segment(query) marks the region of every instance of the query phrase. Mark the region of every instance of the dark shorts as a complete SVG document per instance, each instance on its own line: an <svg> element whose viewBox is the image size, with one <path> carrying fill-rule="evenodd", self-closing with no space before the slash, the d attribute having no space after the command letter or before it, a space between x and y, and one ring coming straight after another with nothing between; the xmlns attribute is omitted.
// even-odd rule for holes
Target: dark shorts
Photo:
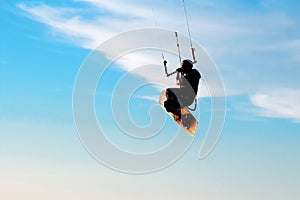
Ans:
<svg viewBox="0 0 300 200"><path fill-rule="evenodd" d="M195 97L187 97L182 95L182 92L180 88L168 88L166 91L167 100L166 100L164 104L166 109L168 108L166 107L180 108L188 106L192 104L194 100Z"/></svg>

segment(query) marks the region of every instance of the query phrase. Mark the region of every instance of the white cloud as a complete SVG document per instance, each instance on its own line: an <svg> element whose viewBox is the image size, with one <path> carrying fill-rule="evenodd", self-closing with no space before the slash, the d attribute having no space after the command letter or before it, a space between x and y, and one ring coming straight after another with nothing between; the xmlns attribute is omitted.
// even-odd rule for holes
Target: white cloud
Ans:
<svg viewBox="0 0 300 200"><path fill-rule="evenodd" d="M141 6L137 6L132 4L128 4L128 2L120 0L109 1L107 0L77 0L75 1L80 1L88 3L90 3L97 6L101 9L105 9L113 13L115 13L119 15L122 15L127 18L131 16L132 17L136 17L148 19L147 18L152 15L151 10Z"/></svg>
<svg viewBox="0 0 300 200"><path fill-rule="evenodd" d="M272 90L268 92L264 92L258 93L254 95L250 98L252 104L256 105L260 109L256 111L259 116L271 117L276 118L285 118L292 119L297 122L300 122L300 89L278 88L276 90Z"/></svg>
<svg viewBox="0 0 300 200"><path fill-rule="evenodd" d="M103 41L115 34L125 31L142 27L154 26L154 22L152 8L154 8L157 21L159 25L165 28L178 30L183 33L187 33L186 26L181 3L177 5L179 7L170 7L166 2L161 2L159 6L154 1L153 4L130 0L125 1L117 0L110 1L102 0L74 0L78 2L84 2L88 5L94 6L91 13L93 19L88 20L84 18L83 10L48 6L44 4L32 5L21 3L16 5L30 15L35 20L48 25L56 31L61 33L68 37L77 37L87 42L77 42L74 39L75 44L87 48L93 49ZM265 46L276 47L277 43L282 43L282 40L276 41L272 40L273 36L282 35L283 30L288 29L292 30L297 26L296 22L283 12L271 12L261 13L259 12L254 15L250 13L236 12L236 15L225 15L217 10L213 12L209 12L205 10L205 5L200 5L203 7L195 7L189 6L189 17L192 33L195 39L202 41L212 47L210 50L218 54L227 55L231 52L242 53L241 50L256 51ZM262 40L271 42L267 44L262 42ZM294 40L285 42L294 44ZM229 12L228 8L222 8ZM168 5L169 9L165 9Z"/></svg>
<svg viewBox="0 0 300 200"><path fill-rule="evenodd" d="M28 14L30 18L45 24L55 31L62 34L66 37L72 42L79 46L86 48L94 48L101 42L106 39L110 37L113 33L110 29L104 27L100 29L95 21L90 22L88 21L84 21L80 16L80 10L65 8L57 8L49 6L42 4L31 7L23 3L16 5Z"/></svg>
<svg viewBox="0 0 300 200"><path fill-rule="evenodd" d="M47 5L42 3L31 5L23 3L17 4L17 7L22 10L32 19L47 25L54 31L61 34L72 43L78 46L89 49L95 49L97 46L111 37L122 32L138 28L155 26L151 7L136 6L135 4L116 0L112 1L96 0L75 0L78 2L85 2L92 6L96 5L98 9L93 8L89 14L93 16L91 19L84 17L88 11L88 10L65 7L56 7ZM166 20L168 21L164 13L158 13L156 9L156 14L163 18L162 22ZM175 22L177 17L171 17ZM102 14L105 10L109 13Z"/></svg>
<svg viewBox="0 0 300 200"><path fill-rule="evenodd" d="M68 37L77 37L85 40L85 42L72 40L77 45L92 49L109 37L117 33L141 27L154 26L154 21L151 6L155 9L155 15L159 25L165 28L176 30L187 34L185 21L182 8L179 9L174 7L167 9L163 9L169 4L157 6L154 2L152 6L136 1L126 1L116 0L112 1L100 0L75 0L92 5L96 5L98 12L93 9L94 13L90 13L95 16L93 20L85 20L81 11L68 8L53 7L42 4L31 6L24 4L18 4L18 7L26 12L35 20L48 25L52 28ZM247 49L256 51L256 45L262 46L257 37L252 37L273 33L280 33L283 27L291 26L293 23L285 14L258 14L254 16L249 14L237 13L238 17L225 16L221 12L209 13L200 7L188 7L190 10L189 17L192 33L195 39L203 41L214 48L209 49L217 55L228 55L228 53L233 51L239 53L247 44ZM103 16L104 10L108 12ZM257 42L253 43L254 38Z"/></svg>
<svg viewBox="0 0 300 200"><path fill-rule="evenodd" d="M298 76L294 71L296 64L299 60L299 38L286 38L287 30L293 33L298 30L297 25L298 21L280 10L263 12L258 11L257 13L236 11L234 15L230 14L230 9L226 4L222 4L221 8L209 1L199 6L195 2L188 5L190 25L193 38L203 43L215 60L223 73L222 75L228 91L234 91L234 94L247 94L257 90L259 85L273 87L277 80L281 79L282 75L272 73L274 68L279 69L290 78L286 81L280 81L285 87L297 86L297 82ZM92 11L87 18L85 17L87 10L79 9L56 7L43 4L29 4L21 3L16 6L22 10L32 19L47 25L53 30L66 38L75 45L89 49L93 49L106 40L119 33L134 29L155 26L151 7L154 8L158 25L167 29L174 30L187 34L186 26L181 3L175 6L167 7L168 2L164 1L159 1L143 2L132 0L125 1L117 0L110 1L102 0L74 0L91 5ZM118 61L128 71L133 69L132 63L138 66L139 61L146 61L150 63L155 63L154 59L158 60L159 56L138 54L125 56ZM208 3L210 4L209 9L205 9ZM282 57L276 55L285 53ZM256 77L255 83L252 78Z"/></svg>
<svg viewBox="0 0 300 200"><path fill-rule="evenodd" d="M158 98L155 94L155 96L143 95L145 96L137 96L134 98L138 98L147 100L151 101L158 102Z"/></svg>

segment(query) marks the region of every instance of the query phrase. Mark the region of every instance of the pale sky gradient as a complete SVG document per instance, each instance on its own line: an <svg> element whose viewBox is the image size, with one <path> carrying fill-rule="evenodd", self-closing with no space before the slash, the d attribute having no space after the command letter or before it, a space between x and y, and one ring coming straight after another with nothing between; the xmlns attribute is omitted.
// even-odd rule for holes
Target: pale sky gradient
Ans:
<svg viewBox="0 0 300 200"><path fill-rule="evenodd" d="M221 137L213 151L203 160L198 159L200 149L210 124L211 112L211 98L203 80L199 95L199 129L194 142L189 150L171 166L157 172L143 175L135 175L117 172L96 161L84 148L77 134L73 119L72 108L72 92L78 70L91 51L107 40L123 32L141 28L156 27L176 31L187 36L187 32L181 0L160 1L116 0L92 0L40 1L14 0L1 2L0 20L1 24L0 81L0 198L7 200L28 199L32 200L101 199L156 199L253 200L295 200L300 198L299 186L300 150L300 84L299 80L300 72L300 2L291 0L281 2L273 0L240 1L236 0L221 1L217 0L186 0L192 38L203 47L214 62L223 80L226 93L226 120ZM109 95L118 79L128 71L149 63L160 65L162 61L160 51L149 50L130 53L116 61L106 74L107 86L105 90L96 90L97 109L102 100L109 105ZM106 119L106 130L112 131L109 137L114 143L132 151L150 151L165 145L167 140L176 134L172 131L166 131L151 140L133 141L122 134L109 115ZM156 103L158 92L156 87L138 90L132 101L137 104L131 107L132 120L141 125L149 123L148 109ZM130 74L135 79L155 80L154 74L164 70L156 68L143 74ZM177 56L165 53L172 69L176 69ZM166 121L168 130L175 130L178 126L170 119ZM98 114L112 112L109 107L100 110ZM173 77L166 80L166 85L172 85ZM197 66L200 72L205 72L205 66ZM105 54L109 60L111 54ZM172 41L161 41L168 44Z"/></svg>

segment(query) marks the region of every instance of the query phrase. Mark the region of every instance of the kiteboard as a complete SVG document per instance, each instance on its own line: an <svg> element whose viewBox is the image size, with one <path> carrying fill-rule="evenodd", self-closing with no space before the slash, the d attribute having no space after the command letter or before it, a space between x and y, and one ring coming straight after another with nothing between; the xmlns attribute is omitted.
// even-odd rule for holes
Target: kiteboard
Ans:
<svg viewBox="0 0 300 200"><path fill-rule="evenodd" d="M174 120L183 130L191 136L194 136L197 130L198 124L197 120L196 119L190 112L186 107L181 108L181 115L186 117L187 115L187 123L183 124L178 118L177 116L170 112L167 112L164 106L164 103L167 99L166 94L166 90L163 90L160 95L159 99L159 103L162 107Z"/></svg>

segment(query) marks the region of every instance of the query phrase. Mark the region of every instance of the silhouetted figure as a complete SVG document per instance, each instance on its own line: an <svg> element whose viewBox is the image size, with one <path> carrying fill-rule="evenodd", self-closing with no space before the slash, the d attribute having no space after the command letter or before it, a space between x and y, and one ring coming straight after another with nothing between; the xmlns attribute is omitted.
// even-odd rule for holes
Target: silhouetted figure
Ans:
<svg viewBox="0 0 300 200"><path fill-rule="evenodd" d="M186 118L181 116L181 108L191 105L196 97L198 90L199 81L201 77L200 73L195 69L193 69L193 65L192 61L188 60L183 60L181 64L181 68L177 68L177 84L181 85L180 86L179 88L168 88L166 91L166 95L167 99L164 103L164 106L167 111L173 113L175 117L176 116L178 120L181 120L183 124L185 122L183 121L188 119L184 119L181 118ZM181 76L178 75L181 74Z"/></svg>

